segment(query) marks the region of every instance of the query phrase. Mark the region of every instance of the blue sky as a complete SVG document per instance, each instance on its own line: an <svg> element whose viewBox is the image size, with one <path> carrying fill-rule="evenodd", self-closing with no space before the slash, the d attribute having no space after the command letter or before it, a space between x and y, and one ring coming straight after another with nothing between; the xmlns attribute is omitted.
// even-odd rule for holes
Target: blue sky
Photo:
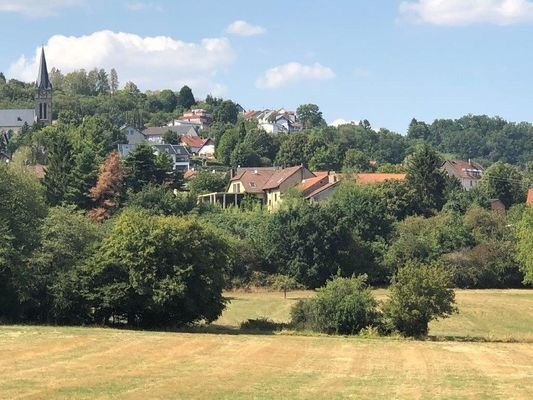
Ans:
<svg viewBox="0 0 533 400"><path fill-rule="evenodd" d="M526 0L330 0L293 0L260 2L235 0L193 2L189 1L53 0L0 0L0 30L3 40L0 49L0 68L7 76L31 81L36 73L35 59L39 45L45 44L50 69L53 65L66 72L74 69L100 67L117 69L121 83L132 80L143 89L179 88L182 84L189 84L198 97L211 93L233 99L248 109L275 108L283 107L295 109L301 103L315 103L319 105L327 121L368 119L374 127L384 127L404 133L412 117L430 122L436 118L456 118L468 113L495 115L514 121L532 121L533 65L533 2Z"/></svg>

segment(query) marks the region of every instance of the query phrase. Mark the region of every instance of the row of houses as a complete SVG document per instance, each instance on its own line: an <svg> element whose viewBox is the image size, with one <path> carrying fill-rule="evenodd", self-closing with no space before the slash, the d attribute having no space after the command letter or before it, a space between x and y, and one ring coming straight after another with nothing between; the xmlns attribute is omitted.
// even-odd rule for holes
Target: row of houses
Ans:
<svg viewBox="0 0 533 400"><path fill-rule="evenodd" d="M293 188L301 190L304 198L312 202L320 202L328 199L339 182L345 177L341 174L334 172L312 172L302 165L288 168L271 167L239 168L233 171L227 190L223 192L212 193L199 196L199 202L222 205L224 208L229 206L240 205L245 195L251 195L270 210L278 208L286 194ZM442 169L449 175L457 178L465 190L469 190L475 187L481 179L484 171L481 165L470 160L448 160L443 165ZM406 174L378 173L361 173L355 175L355 180L360 184L380 183L389 180L397 180L402 181L406 179ZM528 202L533 202L533 190L529 191ZM494 208L498 208L498 204L490 204Z"/></svg>
<svg viewBox="0 0 533 400"><path fill-rule="evenodd" d="M246 195L251 196L270 210L274 210L279 207L285 195L292 189L300 190L305 199L312 202L320 202L328 199L331 195L343 176L339 173L328 171L311 172L302 165L287 168L273 167L239 168L233 171L227 190L223 192L212 193L199 196L198 202L214 204L224 207L240 205ZM366 174L357 174L355 178L357 182L365 184L382 182L386 180L405 180L405 174L391 174L370 173Z"/></svg>
<svg viewBox="0 0 533 400"><path fill-rule="evenodd" d="M283 109L273 110L268 109L261 111L250 111L243 114L245 120L256 120L260 128L271 134L288 133L300 131L303 129L303 126L297 119L295 111L288 111L282 108Z"/></svg>

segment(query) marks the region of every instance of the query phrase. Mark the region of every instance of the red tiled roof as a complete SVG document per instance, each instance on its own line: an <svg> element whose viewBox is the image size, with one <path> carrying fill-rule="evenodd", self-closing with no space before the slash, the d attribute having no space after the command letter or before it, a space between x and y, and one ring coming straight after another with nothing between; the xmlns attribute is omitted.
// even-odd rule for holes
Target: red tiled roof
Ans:
<svg viewBox="0 0 533 400"><path fill-rule="evenodd" d="M530 188L528 192L527 201L526 199L526 204L529 205L533 206L533 188Z"/></svg>
<svg viewBox="0 0 533 400"><path fill-rule="evenodd" d="M365 184L380 183L384 182L388 180L393 180L404 181L406 178L406 174L400 173L361 173L356 175L356 182L360 184Z"/></svg>
<svg viewBox="0 0 533 400"><path fill-rule="evenodd" d="M330 182L328 181L325 185L321 186L320 186L313 191L307 194L304 193L304 195L306 199L311 198L324 191L338 184L339 182L340 181Z"/></svg>
<svg viewBox="0 0 533 400"><path fill-rule="evenodd" d="M481 179L483 170L483 167L479 164L475 162L471 161L459 160L449 160L445 162L445 165L449 165L455 172L455 176L460 178L469 179ZM474 172L478 170L480 172Z"/></svg>
<svg viewBox="0 0 533 400"><path fill-rule="evenodd" d="M232 182L239 181L243 184L245 192L252 193L262 193L265 185L275 173L278 169L274 167L265 167L261 168L239 168L236 173L234 177L230 180L230 186Z"/></svg>
<svg viewBox="0 0 533 400"><path fill-rule="evenodd" d="M294 174L301 170L304 167L300 165L300 166L291 167L279 170L276 171L270 178L263 188L264 190L273 189L279 187L283 182Z"/></svg>
<svg viewBox="0 0 533 400"><path fill-rule="evenodd" d="M184 144L189 146L190 147L195 147L200 148L204 146L210 140L209 138L205 139L201 137L197 136L183 135L181 135L180 141Z"/></svg>

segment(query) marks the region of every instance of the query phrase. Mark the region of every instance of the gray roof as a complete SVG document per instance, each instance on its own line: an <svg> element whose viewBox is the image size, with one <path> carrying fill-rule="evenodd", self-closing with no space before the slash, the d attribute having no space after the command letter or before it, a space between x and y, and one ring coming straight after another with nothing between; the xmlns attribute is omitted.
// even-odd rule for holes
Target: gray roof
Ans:
<svg viewBox="0 0 533 400"><path fill-rule="evenodd" d="M47 65L45 57L44 48L42 48L41 56L38 74L37 79L35 85L35 87L39 89L52 90L52 86L50 81L49 78L47 67Z"/></svg>
<svg viewBox="0 0 533 400"><path fill-rule="evenodd" d="M169 154L183 155L187 155L189 154L187 150L184 146L180 145L163 144L159 144L157 145L151 145L151 146L154 150L167 152Z"/></svg>
<svg viewBox="0 0 533 400"><path fill-rule="evenodd" d="M150 144L150 147L155 151L159 151L159 152L163 151L169 154L174 155L189 155L189 153L185 147L181 145L159 144ZM119 152L123 157L128 155L138 144L118 144L117 146Z"/></svg>
<svg viewBox="0 0 533 400"><path fill-rule="evenodd" d="M174 132L180 135L183 134L189 134L193 132L193 135L198 135L194 127L185 125L175 125L177 126L154 127L149 127L142 131L142 134L146 136L157 136L162 135L167 132L170 131Z"/></svg>
<svg viewBox="0 0 533 400"><path fill-rule="evenodd" d="M33 125L35 118L35 111L32 109L2 109L0 112L0 128L18 128L23 127L24 123L28 123L28 125Z"/></svg>

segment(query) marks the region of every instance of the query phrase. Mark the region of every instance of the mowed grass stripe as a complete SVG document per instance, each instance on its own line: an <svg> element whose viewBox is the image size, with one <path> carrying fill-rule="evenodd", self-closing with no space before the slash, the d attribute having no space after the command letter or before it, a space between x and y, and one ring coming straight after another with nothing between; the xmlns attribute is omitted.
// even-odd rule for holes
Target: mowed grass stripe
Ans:
<svg viewBox="0 0 533 400"><path fill-rule="evenodd" d="M171 399L181 398L186 399L224 398L231 399L268 398L301 399L324 398L403 398L529 399L533 388L533 345L518 343L481 343L427 342L320 337L191 334L175 333L143 333L89 328L75 341L77 329L59 328L1 327L0 332L0 346L2 357L0 368L0 399L105 399L109 398L140 399L152 398ZM20 332L39 337L37 342L14 339L12 334ZM53 349L48 357L41 348ZM9 362L4 358L9 347ZM30 357L32 351L36 351L36 357Z"/></svg>

